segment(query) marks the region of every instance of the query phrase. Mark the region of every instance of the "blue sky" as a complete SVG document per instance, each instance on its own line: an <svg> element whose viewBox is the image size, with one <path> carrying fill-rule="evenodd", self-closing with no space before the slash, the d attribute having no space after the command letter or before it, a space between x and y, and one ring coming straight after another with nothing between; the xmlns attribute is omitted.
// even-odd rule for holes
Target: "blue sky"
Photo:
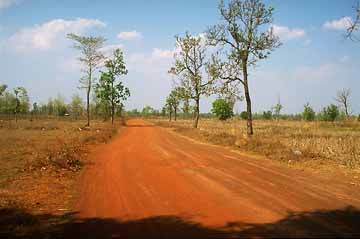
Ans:
<svg viewBox="0 0 360 239"><path fill-rule="evenodd" d="M219 23L218 0L180 1L151 0L147 1L99 1L11 0L0 0L0 83L6 83L10 88L23 85L27 88L32 101L46 102L48 98L60 94L68 100L76 93L84 95L77 87L81 72L76 60L78 53L70 47L72 43L64 38L67 32L74 32L85 35L102 35L108 39L105 50L120 46L124 51L129 73L123 80L133 94L126 104L127 109L140 108L148 104L160 109L172 86L172 78L166 72L173 63L172 54L175 49L174 35L189 31L196 35L205 31L208 26ZM259 62L258 66L250 70L250 84L254 110L259 111L268 110L280 99L284 107L284 112L292 113L301 111L305 103L309 102L317 110L330 103L334 103L334 97L337 91L343 88L352 88L351 106L353 113L360 113L360 83L358 78L360 44L344 39L346 24L354 17L356 0L305 0L301 1L281 0L265 0L265 4L275 6L274 29L283 42L283 46L275 51L266 61ZM201 107L203 113L209 111L210 105L215 96L202 100ZM236 111L244 111L245 103L241 102L236 105Z"/></svg>

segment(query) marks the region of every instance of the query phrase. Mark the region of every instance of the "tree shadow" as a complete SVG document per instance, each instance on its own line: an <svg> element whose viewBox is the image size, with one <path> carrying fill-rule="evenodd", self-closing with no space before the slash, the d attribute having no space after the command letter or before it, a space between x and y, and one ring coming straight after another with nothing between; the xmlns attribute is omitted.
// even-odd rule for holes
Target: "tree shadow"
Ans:
<svg viewBox="0 0 360 239"><path fill-rule="evenodd" d="M208 227L192 221L188 218L184 218L176 216L157 216L145 218L137 220L124 220L93 218L85 219L76 219L76 213L72 212L61 215L43 214L32 214L20 209L12 208L6 208L0 209L0 238L76 238L87 238L91 239L100 238L119 238L123 239L142 238L167 238L171 239L184 238L272 238L301 238L305 237L318 238L332 238L337 237L356 238L360 237L360 210L350 206L342 209L327 211L320 211L296 213L291 213L285 218L275 222L263 224L251 224L240 222L228 222L224 227Z"/></svg>

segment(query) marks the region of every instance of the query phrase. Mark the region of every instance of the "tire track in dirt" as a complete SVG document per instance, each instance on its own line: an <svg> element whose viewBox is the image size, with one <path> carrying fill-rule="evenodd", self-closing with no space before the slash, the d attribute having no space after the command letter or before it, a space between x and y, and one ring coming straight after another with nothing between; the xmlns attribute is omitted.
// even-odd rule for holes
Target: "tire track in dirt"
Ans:
<svg viewBox="0 0 360 239"><path fill-rule="evenodd" d="M232 222L239 222L239 224L270 223L283 219L291 212L297 212L323 210L332 210L350 206L359 207L360 191L357 187L349 188L340 183L337 179L331 180L307 173L279 166L266 160L254 159L237 154L227 149L194 142L170 132L165 129L151 125L140 119L135 119L129 121L123 132L107 145L100 146L91 156L94 164L88 166L79 183L79 198L76 205L79 219L94 218L111 218L121 221L141 219L167 215L175 216L212 228L221 228ZM329 232L336 232L340 230L333 226L332 221L320 219L311 219L312 222L324 228ZM157 231L150 225L146 225L145 231Z"/></svg>

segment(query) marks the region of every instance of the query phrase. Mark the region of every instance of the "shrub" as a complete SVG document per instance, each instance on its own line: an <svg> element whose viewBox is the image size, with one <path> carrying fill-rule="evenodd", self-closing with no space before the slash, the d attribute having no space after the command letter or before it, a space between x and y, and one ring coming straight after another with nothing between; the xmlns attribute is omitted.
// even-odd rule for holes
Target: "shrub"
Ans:
<svg viewBox="0 0 360 239"><path fill-rule="evenodd" d="M233 115L232 107L231 106L229 102L223 99L217 99L212 103L212 107L211 112L217 117L221 120L225 120L232 117Z"/></svg>
<svg viewBox="0 0 360 239"><path fill-rule="evenodd" d="M244 120L246 120L248 116L247 111L242 111L240 114L240 118Z"/></svg>
<svg viewBox="0 0 360 239"><path fill-rule="evenodd" d="M270 111L264 111L263 114L263 119L268 120L272 119L272 111L268 110Z"/></svg>
<svg viewBox="0 0 360 239"><path fill-rule="evenodd" d="M339 110L337 106L333 104L332 104L328 106L323 108L323 109L319 115L319 119L325 121L334 121L338 118L340 114Z"/></svg>
<svg viewBox="0 0 360 239"><path fill-rule="evenodd" d="M309 121L313 121L315 118L315 112L309 104L308 102L305 106L304 104L304 110L302 114L303 119Z"/></svg>

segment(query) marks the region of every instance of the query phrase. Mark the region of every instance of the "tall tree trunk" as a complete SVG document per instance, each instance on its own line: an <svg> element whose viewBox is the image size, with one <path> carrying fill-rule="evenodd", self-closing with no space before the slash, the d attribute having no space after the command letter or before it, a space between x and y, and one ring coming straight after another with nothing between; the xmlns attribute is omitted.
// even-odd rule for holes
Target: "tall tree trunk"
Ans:
<svg viewBox="0 0 360 239"><path fill-rule="evenodd" d="M345 112L347 119L349 117L348 108L347 102L344 103Z"/></svg>
<svg viewBox="0 0 360 239"><path fill-rule="evenodd" d="M169 115L169 121L171 121L172 117L172 112L170 110Z"/></svg>
<svg viewBox="0 0 360 239"><path fill-rule="evenodd" d="M88 81L87 96L87 126L90 127L90 95L92 83L92 67L90 64L89 69L89 77Z"/></svg>
<svg viewBox="0 0 360 239"><path fill-rule="evenodd" d="M87 125L89 128L90 124L90 107L89 109L90 105L89 103L90 99L90 86L87 90Z"/></svg>
<svg viewBox="0 0 360 239"><path fill-rule="evenodd" d="M114 101L113 97L114 99L112 92L111 98L111 117L112 127L114 124L114 116L115 108ZM114 86L113 87L113 82L111 82L111 89L112 91L113 92Z"/></svg>
<svg viewBox="0 0 360 239"><path fill-rule="evenodd" d="M244 89L245 96L247 107L247 135L253 135L253 131L252 116L251 104L251 100L249 92L248 81L247 64L247 60L243 60L242 67L243 71Z"/></svg>
<svg viewBox="0 0 360 239"><path fill-rule="evenodd" d="M175 106L174 111L174 119L176 122L177 118L177 108Z"/></svg>
<svg viewBox="0 0 360 239"><path fill-rule="evenodd" d="M200 115L199 108L199 100L200 102L199 96L195 101L195 117L193 127L196 128L198 127L199 115Z"/></svg>
<svg viewBox="0 0 360 239"><path fill-rule="evenodd" d="M114 113L115 109L114 111L114 106L112 106L111 113L111 120L113 126L114 124Z"/></svg>

